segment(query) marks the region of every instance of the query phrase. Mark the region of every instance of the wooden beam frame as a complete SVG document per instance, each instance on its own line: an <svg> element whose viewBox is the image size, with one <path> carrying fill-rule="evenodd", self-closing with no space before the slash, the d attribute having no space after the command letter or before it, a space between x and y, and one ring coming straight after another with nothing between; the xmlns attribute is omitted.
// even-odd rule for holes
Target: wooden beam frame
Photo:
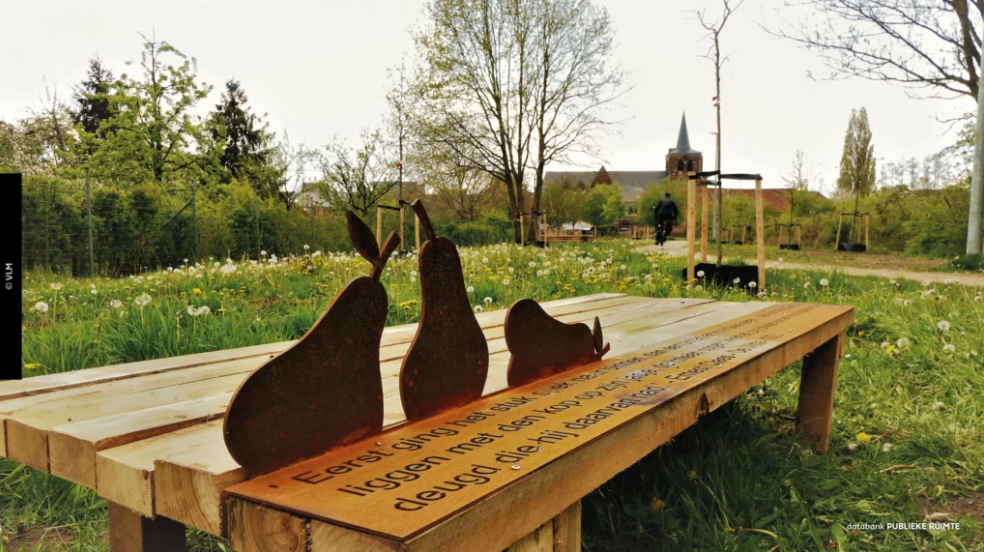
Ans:
<svg viewBox="0 0 984 552"><path fill-rule="evenodd" d="M185 525L161 516L151 519L113 502L108 502L110 547L112 552L185 552L187 548L185 537Z"/></svg>
<svg viewBox="0 0 984 552"><path fill-rule="evenodd" d="M758 264L758 286L759 292L763 292L766 288L766 265L765 240L762 183L761 179L755 180L755 203L756 225L756 237Z"/></svg>
<svg viewBox="0 0 984 552"><path fill-rule="evenodd" d="M687 275L688 281L695 279L695 263L694 259L695 255L696 213L696 204L697 182L695 178L691 177L688 181L687 214Z"/></svg>
<svg viewBox="0 0 984 552"><path fill-rule="evenodd" d="M707 257L709 234L709 206L710 198L709 187L705 185L701 187L701 217L702 221L701 230L701 263L707 263Z"/></svg>

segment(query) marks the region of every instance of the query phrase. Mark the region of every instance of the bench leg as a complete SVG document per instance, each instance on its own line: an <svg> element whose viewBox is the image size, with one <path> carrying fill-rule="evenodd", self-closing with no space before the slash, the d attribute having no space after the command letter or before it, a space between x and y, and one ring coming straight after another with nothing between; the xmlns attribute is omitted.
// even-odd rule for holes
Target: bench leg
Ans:
<svg viewBox="0 0 984 552"><path fill-rule="evenodd" d="M180 523L164 517L158 517L154 519L147 518L125 507L109 501L109 527L111 552L186 552L185 526Z"/></svg>
<svg viewBox="0 0 984 552"><path fill-rule="evenodd" d="M799 430L814 443L818 452L826 452L829 447L829 436L832 422L833 406L839 361L843 353L845 342L845 334L841 333L820 346L804 358L801 378L798 413Z"/></svg>
<svg viewBox="0 0 984 552"><path fill-rule="evenodd" d="M581 552L581 502L579 501L569 507L560 514L510 546L507 552Z"/></svg>

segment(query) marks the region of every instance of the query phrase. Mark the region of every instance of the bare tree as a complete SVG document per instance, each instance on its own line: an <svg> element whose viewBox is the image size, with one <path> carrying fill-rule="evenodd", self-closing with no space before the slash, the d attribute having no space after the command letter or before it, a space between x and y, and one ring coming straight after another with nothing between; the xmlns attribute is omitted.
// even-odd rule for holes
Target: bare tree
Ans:
<svg viewBox="0 0 984 552"><path fill-rule="evenodd" d="M417 158L415 163L423 183L442 206L451 212L459 221L476 221L481 213L491 207L497 207L496 203L503 200L502 194L504 190L501 182L494 180L487 172L471 167L467 158L449 150L435 150L424 158Z"/></svg>
<svg viewBox="0 0 984 552"><path fill-rule="evenodd" d="M530 207L537 209L543 183L542 174L546 164L580 148L589 151L592 135L607 125L599 111L618 96L622 74L608 62L612 38L607 13L587 0L431 0L424 9L430 24L415 36L423 69L416 87L422 99L422 136L431 146L446 148L475 168L505 184L517 242L520 237L519 216ZM533 204L527 202L527 170L534 169Z"/></svg>
<svg viewBox="0 0 984 552"><path fill-rule="evenodd" d="M728 21L735 11L743 4L745 0L722 0L723 10L720 20L714 21L708 18L704 10L700 10L695 13L702 27L709 32L712 40L712 45L705 57L714 63L715 73L715 86L716 94L714 98L716 111L716 169L720 174L721 168L721 99L721 81L720 74L722 65L726 62L729 56L722 57L720 37ZM719 231L723 231L723 209L720 185L715 192L717 205L715 221L716 229L715 236ZM717 262L720 266L723 255L723 240L718 239L718 247Z"/></svg>
<svg viewBox="0 0 984 552"><path fill-rule="evenodd" d="M551 0L536 4L536 51L538 56L536 97L531 124L536 130L535 180L533 210L540 211L546 164L567 159L570 153L577 152L597 156L596 137L615 123L603 117L603 110L628 90L623 85L624 75L620 68L611 63L614 35L607 11L590 0ZM536 225L530 235L535 235Z"/></svg>
<svg viewBox="0 0 984 552"><path fill-rule="evenodd" d="M254 171L262 181L259 188L268 194L275 197L283 204L288 212L292 208L298 195L303 191L303 181L307 168L313 160L314 152L307 149L303 143L295 146L291 142L286 130L269 151L269 172L258 168Z"/></svg>
<svg viewBox="0 0 984 552"><path fill-rule="evenodd" d="M322 197L328 202L332 209L341 210L349 209L363 216L369 216L377 203L397 185L395 168L387 157L380 131L363 131L360 148L353 151L337 141L328 145L316 157L322 173L322 177L317 186Z"/></svg>
<svg viewBox="0 0 984 552"><path fill-rule="evenodd" d="M984 20L984 3L980 0L807 0L786 3L787 7L805 8L808 14L800 23L787 23L770 33L795 41L816 53L831 70L830 79L851 76L900 84L912 89L930 90L927 94L916 94L917 97L967 97L976 100L978 89L982 24Z"/></svg>

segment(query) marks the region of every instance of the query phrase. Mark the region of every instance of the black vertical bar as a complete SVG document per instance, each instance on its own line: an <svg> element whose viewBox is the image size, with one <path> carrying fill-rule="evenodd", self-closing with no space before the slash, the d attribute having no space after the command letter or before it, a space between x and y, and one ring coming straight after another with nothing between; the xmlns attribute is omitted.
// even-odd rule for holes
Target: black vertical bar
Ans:
<svg viewBox="0 0 984 552"><path fill-rule="evenodd" d="M23 322L22 297L22 270L21 247L22 239L21 216L22 174L0 174L0 233L3 237L0 241L0 277L3 283L0 287L0 349L13 356L16 350L16 356L0 363L0 380L19 380L22 376L22 326Z"/></svg>

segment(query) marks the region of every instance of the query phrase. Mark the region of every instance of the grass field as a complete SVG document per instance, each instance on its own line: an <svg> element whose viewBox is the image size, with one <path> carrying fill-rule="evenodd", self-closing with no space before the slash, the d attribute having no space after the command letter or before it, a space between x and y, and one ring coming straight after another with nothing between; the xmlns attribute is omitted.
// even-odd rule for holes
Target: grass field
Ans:
<svg viewBox="0 0 984 552"><path fill-rule="evenodd" d="M793 416L798 387L798 368L786 370L717 411L587 497L584 503L585 550L592 552L650 550L883 550L984 551L984 302L979 291L954 285L926 289L917 284L830 274L770 271L768 290L708 289L681 279L682 260L635 253L636 242L625 241L538 249L503 246L462 249L465 279L475 309L497 310L524 296L545 300L602 292L617 292L656 297L708 297L732 301L765 299L851 304L857 307L840 373L830 454L816 455L796 444ZM73 280L47 273L31 273L24 280L24 376L293 339L301 336L349 279L369 273L369 264L357 256L310 253L302 257L259 261L218 259L121 280ZM107 550L105 503L92 492L3 459L0 463L0 521L6 540L0 550ZM389 325L416 322L420 311L416 261L413 256L391 260L382 280L390 295ZM931 512L947 512L960 530L851 531L850 523L915 523ZM223 542L193 532L194 550L226 550Z"/></svg>

